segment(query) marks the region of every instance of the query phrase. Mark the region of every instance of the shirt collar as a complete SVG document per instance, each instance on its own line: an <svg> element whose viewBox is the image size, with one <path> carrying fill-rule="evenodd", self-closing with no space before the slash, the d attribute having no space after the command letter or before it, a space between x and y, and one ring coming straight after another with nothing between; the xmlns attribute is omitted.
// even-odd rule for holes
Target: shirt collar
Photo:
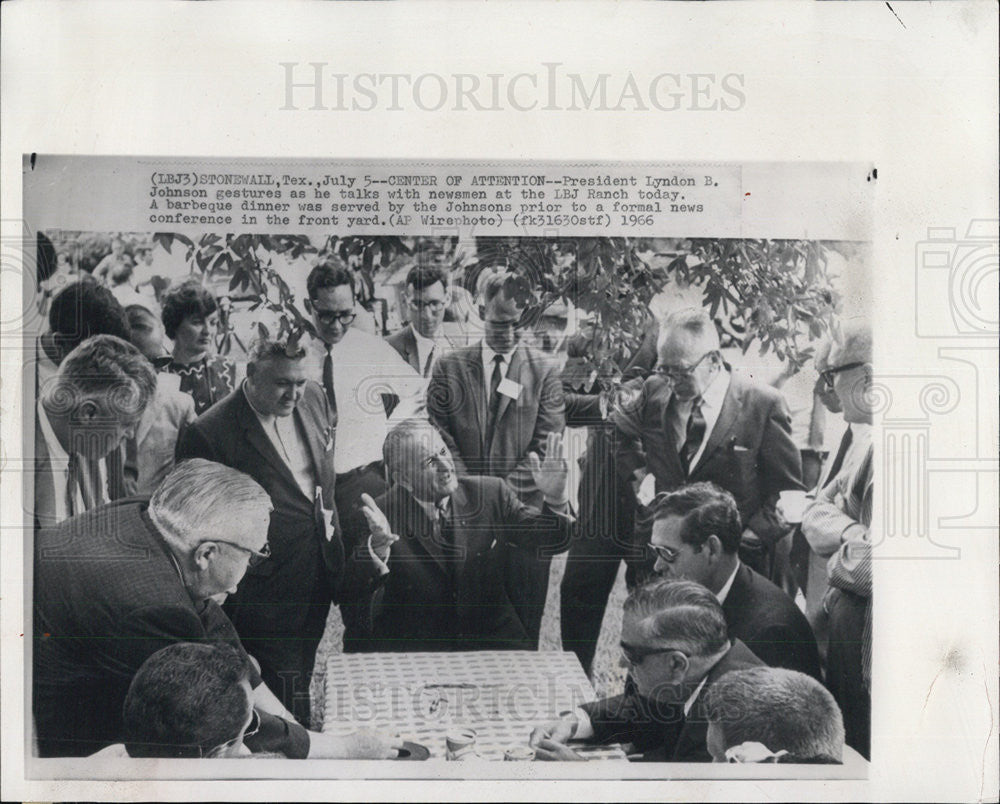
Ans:
<svg viewBox="0 0 1000 804"><path fill-rule="evenodd" d="M484 339L482 343L483 364L485 369L490 370L495 356L500 355L504 363L509 365L513 354L517 347L517 345L507 353L499 353L494 351L487 345Z"/></svg>
<svg viewBox="0 0 1000 804"><path fill-rule="evenodd" d="M437 343L436 338L428 338L419 333L415 327L410 323L410 328L417 345L422 345L427 349L433 348Z"/></svg>
<svg viewBox="0 0 1000 804"><path fill-rule="evenodd" d="M706 675L697 686L692 694L685 702L683 709L685 718L688 716L698 697L705 685L708 677L706 673Z"/></svg>
<svg viewBox="0 0 1000 804"><path fill-rule="evenodd" d="M731 380L730 372L722 367L710 383L701 396L703 410L706 405L713 409L720 409L728 391Z"/></svg>
<svg viewBox="0 0 1000 804"><path fill-rule="evenodd" d="M52 462L69 462L69 455L63 447L55 434L41 400L37 402L37 411L38 421Z"/></svg>
<svg viewBox="0 0 1000 804"><path fill-rule="evenodd" d="M727 581L716 595L717 598L720 604L724 603L730 591L740 567L739 561L737 561L736 566Z"/></svg>
<svg viewBox="0 0 1000 804"><path fill-rule="evenodd" d="M432 521L437 519L439 512L443 511L447 511L450 503L450 497L445 497L438 503L423 501L418 499L414 496L416 502Z"/></svg>

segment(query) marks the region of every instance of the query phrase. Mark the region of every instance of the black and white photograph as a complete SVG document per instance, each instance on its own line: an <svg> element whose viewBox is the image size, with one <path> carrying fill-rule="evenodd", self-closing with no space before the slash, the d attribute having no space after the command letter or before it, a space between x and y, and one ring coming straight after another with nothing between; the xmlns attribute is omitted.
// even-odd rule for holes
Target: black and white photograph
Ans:
<svg viewBox="0 0 1000 804"><path fill-rule="evenodd" d="M997 191L973 177L997 172L983 148L997 133L978 126L997 105L964 105L935 82L964 77L968 97L997 79L981 58L997 24L970 0L950 9L846 3L484 4L475 15L453 3L339 4L149 4L144 15L123 4L83 3L27 21L20 1L3 15L25 33L51 19L49 58L16 47L5 30L2 278L3 711L4 797L31 800L465 800L996 800L996 369ZM913 135L920 102L935 102L942 132L964 131L964 161Z"/></svg>

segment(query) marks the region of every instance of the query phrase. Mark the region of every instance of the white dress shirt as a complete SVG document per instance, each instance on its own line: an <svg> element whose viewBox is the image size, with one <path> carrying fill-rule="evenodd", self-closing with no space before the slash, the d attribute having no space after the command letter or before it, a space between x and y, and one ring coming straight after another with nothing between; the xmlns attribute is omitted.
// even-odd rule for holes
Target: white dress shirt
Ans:
<svg viewBox="0 0 1000 804"><path fill-rule="evenodd" d="M294 414L282 417L265 414L255 408L245 390L245 385L243 391L248 403L260 422L265 433L290 471L303 494L310 500L314 499L314 494L317 483L317 472L310 458L307 444L296 426Z"/></svg>
<svg viewBox="0 0 1000 804"><path fill-rule="evenodd" d="M348 327L342 340L329 347L333 362L333 374L338 418L334 460L336 473L341 474L382 459L382 446L388 431L382 393L394 393L400 400L390 419L395 421L417 415L423 410L426 381L382 338ZM309 376L322 386L323 366L328 347L320 340L313 340L308 348Z"/></svg>
<svg viewBox="0 0 1000 804"><path fill-rule="evenodd" d="M701 396L701 411L706 427L701 443L690 464L691 472L696 467L704 452L710 436L718 420L731 380L729 372L722 368L712 380ZM685 443L687 422L693 406L691 401L682 401L675 398L673 403L676 415L672 417L672 424L675 431L676 443L679 449Z"/></svg>
<svg viewBox="0 0 1000 804"><path fill-rule="evenodd" d="M741 565L738 560L736 566L724 585L716 595L717 598L720 604L724 603L731 589Z"/></svg>
<svg viewBox="0 0 1000 804"><path fill-rule="evenodd" d="M441 355L442 351L442 344L436 339L432 338L428 338L419 333L415 327L410 324L416 347L419 367L419 373L428 378L432 372L428 370L428 360L432 358L431 370Z"/></svg>
<svg viewBox="0 0 1000 804"><path fill-rule="evenodd" d="M70 456L62 446L55 434L42 403L38 400L36 407L39 424L48 452L54 491L55 517L60 522L68 518L71 514L67 506L67 487L69 480L69 470ZM97 506L107 502L107 475L106 462L103 457L98 463L100 474L99 490L101 498L96 501ZM86 509L82 491L78 486L75 490L74 508L76 513L83 513Z"/></svg>

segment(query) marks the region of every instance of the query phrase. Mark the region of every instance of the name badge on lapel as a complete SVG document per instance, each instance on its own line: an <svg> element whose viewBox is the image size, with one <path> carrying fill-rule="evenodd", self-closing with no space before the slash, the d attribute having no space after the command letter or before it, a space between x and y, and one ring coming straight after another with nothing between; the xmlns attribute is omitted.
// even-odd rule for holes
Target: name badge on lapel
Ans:
<svg viewBox="0 0 1000 804"><path fill-rule="evenodd" d="M519 383L508 378L502 379L497 388L497 392L504 395L513 400L517 400L523 390L523 386Z"/></svg>
<svg viewBox="0 0 1000 804"><path fill-rule="evenodd" d="M327 426L324 432L323 440L324 444L324 451L328 452L333 449L335 430L335 426Z"/></svg>
<svg viewBox="0 0 1000 804"><path fill-rule="evenodd" d="M323 504L323 496L322 487L316 486L314 502L314 506L315 516L322 524L324 534L327 541L332 541L335 531L333 524L333 510L325 508Z"/></svg>

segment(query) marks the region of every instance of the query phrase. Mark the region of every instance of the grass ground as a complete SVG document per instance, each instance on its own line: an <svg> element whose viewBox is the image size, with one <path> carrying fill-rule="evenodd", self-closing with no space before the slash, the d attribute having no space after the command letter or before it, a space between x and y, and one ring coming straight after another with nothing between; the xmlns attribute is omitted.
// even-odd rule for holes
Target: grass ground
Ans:
<svg viewBox="0 0 1000 804"><path fill-rule="evenodd" d="M599 698L620 693L624 685L625 671L618 665L622 607L626 593L623 564L616 580L604 618L591 675L591 681ZM331 654L341 651L343 627L338 608L332 608L325 634L319 647L311 689L312 711L314 715L313 728L321 728L325 701L325 683L327 659ZM555 558L552 563L547 601L541 627L540 650L561 650L559 611L559 589L566 562L565 554Z"/></svg>

